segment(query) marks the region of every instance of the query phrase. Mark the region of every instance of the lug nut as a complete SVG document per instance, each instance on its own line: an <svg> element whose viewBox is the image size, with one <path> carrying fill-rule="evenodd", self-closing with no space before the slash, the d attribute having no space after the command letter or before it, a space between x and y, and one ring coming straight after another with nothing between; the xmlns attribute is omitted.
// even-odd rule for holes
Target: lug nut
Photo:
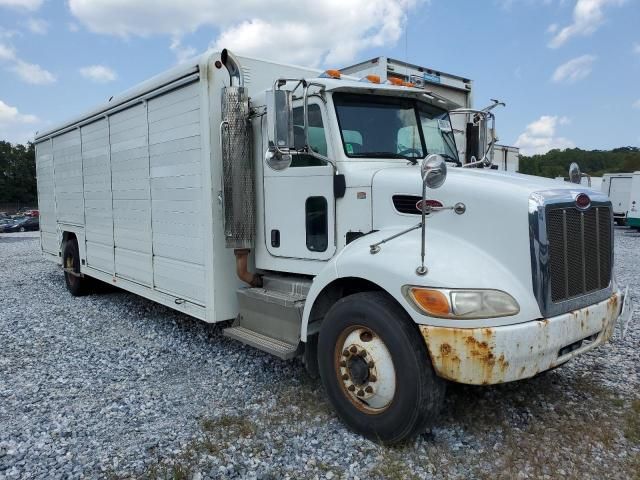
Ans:
<svg viewBox="0 0 640 480"><path fill-rule="evenodd" d="M355 354L356 352L357 354L358 349L354 344L350 349L350 352Z"/></svg>
<svg viewBox="0 0 640 480"><path fill-rule="evenodd" d="M358 354L359 356L364 357L368 354L367 353L365 350L361 350Z"/></svg>
<svg viewBox="0 0 640 480"><path fill-rule="evenodd" d="M350 356L350 354L348 350L346 348L343 352L343 356L348 357Z"/></svg>
<svg viewBox="0 0 640 480"><path fill-rule="evenodd" d="M359 390L357 393L358 396L364 396L364 392L363 390Z"/></svg>
<svg viewBox="0 0 640 480"><path fill-rule="evenodd" d="M371 368L372 368L376 365L375 364L373 361L369 361L368 363L368 367Z"/></svg>
<svg viewBox="0 0 640 480"><path fill-rule="evenodd" d="M342 375L342 379L344 380L348 380L349 379L349 375L345 373L345 374Z"/></svg>
<svg viewBox="0 0 640 480"><path fill-rule="evenodd" d="M346 361L342 360L344 361L341 361L339 365L341 366L339 367L345 367L347 366Z"/></svg>
<svg viewBox="0 0 640 480"><path fill-rule="evenodd" d="M365 388L365 392L368 393L373 393L373 388L370 386L368 386Z"/></svg>
<svg viewBox="0 0 640 480"><path fill-rule="evenodd" d="M348 388L348 390L352 392L355 391L356 387L354 385L350 385Z"/></svg>
<svg viewBox="0 0 640 480"><path fill-rule="evenodd" d="M377 381L377 377L374 375L370 375L369 380L371 382L375 382Z"/></svg>

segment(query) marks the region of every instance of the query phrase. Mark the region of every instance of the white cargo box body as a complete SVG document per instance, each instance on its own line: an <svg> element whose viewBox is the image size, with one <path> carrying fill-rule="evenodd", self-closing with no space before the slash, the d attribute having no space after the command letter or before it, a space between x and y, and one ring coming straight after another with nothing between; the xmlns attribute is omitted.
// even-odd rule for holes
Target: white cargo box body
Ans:
<svg viewBox="0 0 640 480"><path fill-rule="evenodd" d="M221 88L229 84L229 71L213 67L221 55L209 53L143 83L84 115L36 136L36 157L42 252L61 264L63 232L72 232L77 238L82 263L81 272L207 321L214 322L233 318L237 312L236 289L242 284L236 277L233 250L224 247L222 207L218 199L221 183L219 126L221 121ZM276 78L282 76L316 76L317 72L242 57L244 78L250 94L270 88Z"/></svg>
<svg viewBox="0 0 640 480"><path fill-rule="evenodd" d="M615 218L622 219L626 218L629 207L629 201L631 190L633 173L621 173L619 174L604 174L602 178L601 191L608 195L612 203L612 206Z"/></svg>

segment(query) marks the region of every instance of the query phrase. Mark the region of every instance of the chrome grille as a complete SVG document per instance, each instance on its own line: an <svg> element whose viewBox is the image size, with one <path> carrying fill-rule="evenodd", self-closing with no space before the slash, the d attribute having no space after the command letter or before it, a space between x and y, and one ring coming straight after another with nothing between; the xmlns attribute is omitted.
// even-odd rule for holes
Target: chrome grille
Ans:
<svg viewBox="0 0 640 480"><path fill-rule="evenodd" d="M584 210L573 207L559 207L552 205L547 206L546 225L549 253L548 272L550 279L550 292L552 302L556 303L607 288L611 280L611 247L612 230L611 209L607 206L599 206Z"/></svg>

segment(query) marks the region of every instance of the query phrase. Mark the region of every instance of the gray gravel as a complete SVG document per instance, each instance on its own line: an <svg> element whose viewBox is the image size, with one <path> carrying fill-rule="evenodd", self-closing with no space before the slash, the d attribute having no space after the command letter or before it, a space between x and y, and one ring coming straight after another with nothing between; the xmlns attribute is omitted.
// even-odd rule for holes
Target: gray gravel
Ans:
<svg viewBox="0 0 640 480"><path fill-rule="evenodd" d="M640 309L624 341L616 335L611 344L583 356L561 368L526 381L492 387L450 386L444 412L434 429L401 448L383 448L348 431L333 414L318 383L308 378L300 361L284 362L221 337L221 327L208 325L122 291L107 291L80 299L67 294L60 268L40 257L37 234L0 234L0 478L413 478L640 478ZM640 304L640 234L616 228L617 281L628 285Z"/></svg>

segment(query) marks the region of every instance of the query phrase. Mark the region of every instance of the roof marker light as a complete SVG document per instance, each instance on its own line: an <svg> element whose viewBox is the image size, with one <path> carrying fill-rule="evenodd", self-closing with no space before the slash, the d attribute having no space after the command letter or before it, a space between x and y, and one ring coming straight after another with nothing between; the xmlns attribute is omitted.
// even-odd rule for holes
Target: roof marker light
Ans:
<svg viewBox="0 0 640 480"><path fill-rule="evenodd" d="M403 84L403 80L400 79L395 77L388 77L388 83L389 83L396 86L402 86Z"/></svg>
<svg viewBox="0 0 640 480"><path fill-rule="evenodd" d="M416 87L416 85L414 83L410 82L403 82L402 85L406 87Z"/></svg>
<svg viewBox="0 0 640 480"><path fill-rule="evenodd" d="M339 70L333 69L328 69L320 75L320 78L327 78L340 79L341 77L341 73Z"/></svg>
<svg viewBox="0 0 640 480"><path fill-rule="evenodd" d="M380 84L381 82L380 76L371 74L360 79L361 82L367 82L371 83Z"/></svg>

